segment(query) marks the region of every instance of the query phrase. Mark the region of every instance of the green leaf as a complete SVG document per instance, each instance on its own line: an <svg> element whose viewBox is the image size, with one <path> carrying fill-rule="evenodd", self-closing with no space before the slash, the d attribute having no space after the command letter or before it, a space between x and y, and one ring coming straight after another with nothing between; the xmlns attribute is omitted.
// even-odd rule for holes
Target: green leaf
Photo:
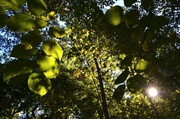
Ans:
<svg viewBox="0 0 180 119"><path fill-rule="evenodd" d="M149 64L149 62L143 59L140 59L136 65L135 64L135 68L136 72L143 72L148 68Z"/></svg>
<svg viewBox="0 0 180 119"><path fill-rule="evenodd" d="M4 27L5 26L8 19L7 15L6 14L6 10L4 8L0 7L0 28Z"/></svg>
<svg viewBox="0 0 180 119"><path fill-rule="evenodd" d="M106 22L114 26L116 26L121 23L123 16L123 8L119 6L115 6L113 7L112 7L108 10L107 11L105 15L105 18Z"/></svg>
<svg viewBox="0 0 180 119"><path fill-rule="evenodd" d="M46 54L54 57L58 59L59 60L61 60L63 53L63 51L61 47L56 40L47 40L49 41L45 41L43 44L43 50Z"/></svg>
<svg viewBox="0 0 180 119"><path fill-rule="evenodd" d="M31 13L32 14L38 16L39 16L47 11L47 6L45 2L43 1L45 0L27 0L28 7Z"/></svg>
<svg viewBox="0 0 180 119"><path fill-rule="evenodd" d="M162 27L168 24L169 20L169 19L163 16L153 16L151 20L150 28L156 30L157 30Z"/></svg>
<svg viewBox="0 0 180 119"><path fill-rule="evenodd" d="M118 101L122 100L123 97L125 92L125 85L119 85L115 90L112 97L115 101L120 102Z"/></svg>
<svg viewBox="0 0 180 119"><path fill-rule="evenodd" d="M6 66L3 73L3 80L8 84L21 84L26 78L26 77L28 74L33 72L33 65L31 61L27 60L15 60L13 61L12 61L8 64Z"/></svg>
<svg viewBox="0 0 180 119"><path fill-rule="evenodd" d="M51 89L51 83L50 79L47 79L43 74L39 73L33 73L29 76L28 81L28 85L29 89L35 93L41 95L39 96L44 96L47 92L47 91Z"/></svg>
<svg viewBox="0 0 180 119"><path fill-rule="evenodd" d="M12 58L13 57L22 58L28 58L37 54L38 50L37 48L32 48L30 45L30 49L28 45L22 45L20 44L15 46L14 47L11 53Z"/></svg>
<svg viewBox="0 0 180 119"><path fill-rule="evenodd" d="M31 15L27 13L18 13L20 14L16 14L8 20L7 24L8 28L14 31L23 32L25 32L31 30L35 28L35 25Z"/></svg>
<svg viewBox="0 0 180 119"><path fill-rule="evenodd" d="M28 32L28 33L21 37L21 43L24 44L28 44L32 46L32 47L36 47L37 46L42 42L43 38L43 36L41 35L39 30L35 30Z"/></svg>
<svg viewBox="0 0 180 119"><path fill-rule="evenodd" d="M11 10L16 11L20 9L23 4L25 4L26 0L0 0L0 7L2 7L8 10Z"/></svg>
<svg viewBox="0 0 180 119"><path fill-rule="evenodd" d="M153 16L154 18L154 14L152 13L147 14L149 15L144 16L140 19L138 23L139 23L139 27L144 30L146 27L149 27L149 20L152 19ZM150 23L151 25L151 20Z"/></svg>
<svg viewBox="0 0 180 119"><path fill-rule="evenodd" d="M18 85L27 83L27 80L29 76L31 73L24 73L26 74L21 74L14 77L9 80L7 84Z"/></svg>
<svg viewBox="0 0 180 119"><path fill-rule="evenodd" d="M154 39L155 38L154 35L155 35L154 32L155 29L149 29L147 33L146 34L146 38L145 39L146 41L150 41Z"/></svg>
<svg viewBox="0 0 180 119"><path fill-rule="evenodd" d="M38 59L37 63L39 66L39 71L45 73L43 74L47 77L45 78L55 78L59 73L59 66L57 61L56 58L50 56L46 56Z"/></svg>
<svg viewBox="0 0 180 119"><path fill-rule="evenodd" d="M139 20L139 11L133 10L130 11L125 14L125 22L128 28L129 27L136 25Z"/></svg>
<svg viewBox="0 0 180 119"><path fill-rule="evenodd" d="M132 33L132 37L133 39L138 41L141 40L142 35L143 37L144 32L142 27L141 26L137 26L134 28L132 28L131 35Z"/></svg>
<svg viewBox="0 0 180 119"><path fill-rule="evenodd" d="M130 7L131 5L137 1L138 0L124 0L124 4L126 7Z"/></svg>
<svg viewBox="0 0 180 119"><path fill-rule="evenodd" d="M148 50L149 52L149 46L147 41L145 39L143 46L143 50L147 52Z"/></svg>
<svg viewBox="0 0 180 119"><path fill-rule="evenodd" d="M41 17L36 18L35 23L36 27L41 29L42 28L46 27L48 24L48 22L47 17L43 16L39 16Z"/></svg>
<svg viewBox="0 0 180 119"><path fill-rule="evenodd" d="M128 79L127 82L127 86L130 92L134 93L138 91L141 91L144 86L145 86L146 82L145 78L143 76L139 75L135 75L135 76Z"/></svg>
<svg viewBox="0 0 180 119"><path fill-rule="evenodd" d="M126 58L121 61L121 66L120 67L121 69L125 69L131 64L132 60L133 59L129 56L126 56L128 57L124 57Z"/></svg>
<svg viewBox="0 0 180 119"><path fill-rule="evenodd" d="M144 9L147 10L153 5L153 0L141 0L141 4Z"/></svg>
<svg viewBox="0 0 180 119"><path fill-rule="evenodd" d="M57 15L55 11L50 11L52 12L48 13L47 18L49 20L55 20L57 16Z"/></svg>
<svg viewBox="0 0 180 119"><path fill-rule="evenodd" d="M130 73L127 67L117 78L115 81L115 84L123 83L126 79L129 73Z"/></svg>
<svg viewBox="0 0 180 119"><path fill-rule="evenodd" d="M64 30L65 29L62 29L56 26L53 26L49 28L49 32L48 32L51 37L60 38L64 37L65 35L66 37L66 34Z"/></svg>

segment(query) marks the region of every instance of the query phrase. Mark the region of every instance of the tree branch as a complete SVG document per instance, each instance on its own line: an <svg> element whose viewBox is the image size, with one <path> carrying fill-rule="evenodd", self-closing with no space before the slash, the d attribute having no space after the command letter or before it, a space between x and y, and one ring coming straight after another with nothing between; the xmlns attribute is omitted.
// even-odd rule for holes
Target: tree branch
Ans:
<svg viewBox="0 0 180 119"><path fill-rule="evenodd" d="M100 86L101 94L102 102L103 110L105 117L105 119L110 119L110 117L107 106L106 98L103 85L101 74L99 66L96 58L94 58L97 70L98 74L98 78Z"/></svg>

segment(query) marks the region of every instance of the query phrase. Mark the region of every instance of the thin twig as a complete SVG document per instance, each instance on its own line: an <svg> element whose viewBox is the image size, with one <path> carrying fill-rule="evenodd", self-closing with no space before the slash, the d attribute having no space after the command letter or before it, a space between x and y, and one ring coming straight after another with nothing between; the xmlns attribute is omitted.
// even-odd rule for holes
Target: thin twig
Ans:
<svg viewBox="0 0 180 119"><path fill-rule="evenodd" d="M154 104L151 99L151 98L147 96L151 104L151 107L154 111L156 115L156 119L160 119L160 117L158 111L154 105Z"/></svg>

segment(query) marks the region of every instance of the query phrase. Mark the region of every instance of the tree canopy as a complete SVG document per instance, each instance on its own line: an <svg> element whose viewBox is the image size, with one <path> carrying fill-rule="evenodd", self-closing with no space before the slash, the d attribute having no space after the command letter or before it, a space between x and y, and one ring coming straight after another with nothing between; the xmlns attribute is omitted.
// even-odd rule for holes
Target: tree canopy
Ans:
<svg viewBox="0 0 180 119"><path fill-rule="evenodd" d="M161 118L166 119L176 119L180 118L180 62L180 29L180 5L178 0L118 0L124 2L124 6L114 5L115 0L19 0L0 0L0 28L1 50L0 55L1 65L0 116L2 118L40 118L85 119L134 119L138 118L143 119L157 119ZM157 97L151 97L146 93L149 87L156 87L159 91Z"/></svg>

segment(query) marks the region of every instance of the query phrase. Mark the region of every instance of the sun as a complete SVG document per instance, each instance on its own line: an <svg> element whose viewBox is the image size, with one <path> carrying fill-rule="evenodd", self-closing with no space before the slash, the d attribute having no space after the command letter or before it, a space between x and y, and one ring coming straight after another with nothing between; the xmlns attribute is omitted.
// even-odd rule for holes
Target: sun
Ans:
<svg viewBox="0 0 180 119"><path fill-rule="evenodd" d="M152 87L148 89L148 95L152 97L154 97L158 95L158 92L156 88L154 87Z"/></svg>

